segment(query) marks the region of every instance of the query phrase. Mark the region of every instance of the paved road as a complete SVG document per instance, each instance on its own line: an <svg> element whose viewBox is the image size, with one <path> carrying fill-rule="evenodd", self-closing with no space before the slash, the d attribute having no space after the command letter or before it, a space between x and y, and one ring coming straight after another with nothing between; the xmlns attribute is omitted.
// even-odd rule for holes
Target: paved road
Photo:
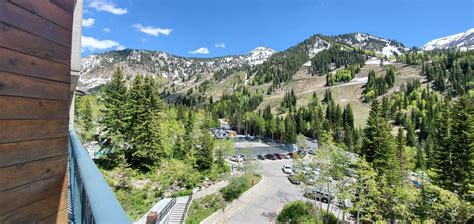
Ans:
<svg viewBox="0 0 474 224"><path fill-rule="evenodd" d="M225 208L224 212L215 215L203 223L256 223L260 224L267 223L274 223L277 215L283 206L289 202L297 200L303 200L303 197L299 187L290 183L284 173L282 173L281 167L285 164L292 164L291 160L278 160L274 161L269 160L261 161L262 173L264 177L261 182L247 193L243 195L230 205Z"/></svg>

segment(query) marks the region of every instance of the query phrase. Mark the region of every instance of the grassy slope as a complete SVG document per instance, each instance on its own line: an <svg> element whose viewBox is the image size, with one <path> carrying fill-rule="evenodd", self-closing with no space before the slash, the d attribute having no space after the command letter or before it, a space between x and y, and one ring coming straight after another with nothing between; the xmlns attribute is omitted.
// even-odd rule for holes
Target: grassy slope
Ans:
<svg viewBox="0 0 474 224"><path fill-rule="evenodd" d="M325 86L326 81L324 76L312 77L306 68L302 68L295 75L293 80L287 83L281 88L273 93L271 96L265 95L263 102L259 107L259 109L263 109L266 105L270 105L274 110L278 107L284 96L285 92L294 90L298 99L298 106L302 106L306 105L313 92L316 92L320 100L323 98L325 89L330 88ZM362 102L362 93L364 89L363 87L365 84L361 83L351 84L347 83L330 87L332 91L334 99L343 106L349 103L351 104L354 114L355 120L355 125L363 127L368 116L368 113L370 109L370 104ZM399 88L402 83L411 78L420 78L419 73L419 68L403 65L398 63L394 65L400 68L400 73L396 78L395 86L389 90L389 94ZM370 64L363 67L360 73L356 74L356 78L362 78L367 77L370 70L375 70L377 75L385 74L382 67Z"/></svg>
<svg viewBox="0 0 474 224"><path fill-rule="evenodd" d="M326 81L325 76L311 76L307 67L303 67L295 74L293 79L274 92L270 95L264 95L264 99L258 109L262 109L269 104L275 113L285 93L294 89L298 99L298 106L302 106L306 105L313 92L317 93L321 101L327 88L331 88L335 101L343 106L349 103L351 104L354 114L356 126L364 127L370 108L370 104L362 102L362 93L364 89L364 83L346 83L337 85L330 87L325 87ZM219 99L225 93L232 93L237 85L242 85L246 77L245 72L237 72L230 75L221 82L213 84L206 92L206 96L213 96L214 100ZM422 82L424 77L419 75L420 67L406 66L400 63L394 63L400 69L400 73L396 78L394 87L389 90L388 95L398 89L402 83L411 78L420 78ZM374 70L378 76L385 74L383 68L376 64L369 64L364 66L358 74L356 74L356 78L367 78L369 70ZM184 95L190 87L197 87L205 80L212 79L212 74L203 74L202 79L195 83L191 80L185 83L185 85L176 92ZM259 86L252 86L250 91L255 92L257 88L266 92L270 84L270 82Z"/></svg>

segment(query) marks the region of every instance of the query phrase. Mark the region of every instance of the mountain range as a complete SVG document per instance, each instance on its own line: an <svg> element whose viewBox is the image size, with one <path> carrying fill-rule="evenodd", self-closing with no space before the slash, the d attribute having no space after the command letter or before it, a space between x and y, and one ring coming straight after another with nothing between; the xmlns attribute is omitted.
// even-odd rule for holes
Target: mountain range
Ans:
<svg viewBox="0 0 474 224"><path fill-rule="evenodd" d="M307 54L310 59L320 52L333 46L339 46L346 49L361 49L375 56L390 58L410 50L398 41L381 38L365 33L351 33L335 36L315 35L288 49L280 52L264 47L258 47L246 54L211 58L200 58L176 56L162 51L158 51L131 49L112 51L87 56L82 59L82 70L78 88L83 91L106 83L117 69L121 68L125 75L126 79L131 80L136 74L147 74L164 79L168 86L173 86L175 91L197 83L202 77L219 72L229 73L241 70L249 71L250 68L261 67L275 67L282 58L290 58L296 54ZM424 45L422 49L427 50L453 48L464 50L474 49L474 28L465 32L433 40ZM310 66L312 62L309 60L297 66Z"/></svg>
<svg viewBox="0 0 474 224"><path fill-rule="evenodd" d="M472 28L464 32L460 33L440 38L432 40L425 44L422 48L423 50L446 49L450 48L451 49L458 49L462 51L470 50L474 50L474 28Z"/></svg>

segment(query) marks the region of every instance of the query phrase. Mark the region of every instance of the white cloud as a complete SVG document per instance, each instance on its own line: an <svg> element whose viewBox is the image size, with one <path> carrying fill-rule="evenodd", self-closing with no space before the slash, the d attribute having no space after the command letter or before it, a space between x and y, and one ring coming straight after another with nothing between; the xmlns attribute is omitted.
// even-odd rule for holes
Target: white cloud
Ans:
<svg viewBox="0 0 474 224"><path fill-rule="evenodd" d="M112 31L108 28L104 28L103 31L105 32L109 32Z"/></svg>
<svg viewBox="0 0 474 224"><path fill-rule="evenodd" d="M141 38L141 40L142 42L146 42L146 39L145 38Z"/></svg>
<svg viewBox="0 0 474 224"><path fill-rule="evenodd" d="M127 48L123 45L118 45L120 46L117 46L116 50L123 50Z"/></svg>
<svg viewBox="0 0 474 224"><path fill-rule="evenodd" d="M214 45L216 48L225 48L226 47L225 43L218 43Z"/></svg>
<svg viewBox="0 0 474 224"><path fill-rule="evenodd" d="M89 5L89 7L96 9L98 11L103 11L111 13L117 15L122 15L127 13L129 11L125 8L119 8L112 2L108 0L92 0L92 1Z"/></svg>
<svg viewBox="0 0 474 224"><path fill-rule="evenodd" d="M168 36L171 33L172 29L168 29L160 28L149 26L144 26L140 24L134 24L133 26L136 30L152 36L157 36L161 34Z"/></svg>
<svg viewBox="0 0 474 224"><path fill-rule="evenodd" d="M82 19L82 26L85 27L92 27L95 23L95 19L93 18L90 18L86 19Z"/></svg>
<svg viewBox="0 0 474 224"><path fill-rule="evenodd" d="M82 50L86 49L92 52L92 51L99 50L103 50L107 49L114 48L114 47L118 49L121 48L126 48L118 42L117 41L109 40L99 40L92 37L84 36L82 36Z"/></svg>
<svg viewBox="0 0 474 224"><path fill-rule="evenodd" d="M208 54L210 53L208 49L209 48L203 47L202 47L198 49L193 51L189 51L188 53L193 54Z"/></svg>

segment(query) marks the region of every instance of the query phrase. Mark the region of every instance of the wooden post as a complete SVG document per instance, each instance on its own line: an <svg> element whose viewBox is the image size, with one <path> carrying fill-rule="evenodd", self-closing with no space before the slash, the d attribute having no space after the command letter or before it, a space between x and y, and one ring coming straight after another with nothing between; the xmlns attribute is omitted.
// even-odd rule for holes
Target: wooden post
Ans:
<svg viewBox="0 0 474 224"><path fill-rule="evenodd" d="M153 211L151 212L147 215L147 217L146 224L155 224L157 220L157 212Z"/></svg>

